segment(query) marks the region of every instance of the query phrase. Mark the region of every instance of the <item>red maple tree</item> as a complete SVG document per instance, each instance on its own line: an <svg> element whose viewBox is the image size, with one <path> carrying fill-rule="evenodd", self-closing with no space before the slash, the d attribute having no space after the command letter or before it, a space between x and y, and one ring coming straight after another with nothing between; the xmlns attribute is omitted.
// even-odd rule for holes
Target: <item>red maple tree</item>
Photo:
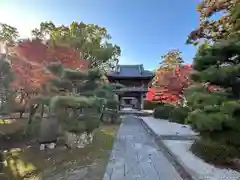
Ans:
<svg viewBox="0 0 240 180"><path fill-rule="evenodd" d="M159 71L158 69L159 74L157 73L156 72L156 76L162 76L155 79L157 79L151 88L150 87L146 96L148 101L159 101L165 103L176 103L179 101L184 90L186 88L191 84L189 77L189 75L192 70L192 66L190 65L185 65L181 66L177 66L174 70L168 71Z"/></svg>
<svg viewBox="0 0 240 180"><path fill-rule="evenodd" d="M186 65L182 66L179 66L172 71L162 71L158 70L156 74L156 76L160 76L162 77L157 77L157 82L155 81L152 87L148 89L148 91L146 95L147 100L150 101L155 101L159 102L177 104L182 97L181 97L185 89L189 87L192 83L191 83L189 75L192 70L192 65ZM214 91L219 91L223 90L223 89L217 86L209 84L210 83L203 83L200 85L208 87L209 91L213 92Z"/></svg>
<svg viewBox="0 0 240 180"><path fill-rule="evenodd" d="M47 80L53 76L52 74L47 71L46 66L50 63L54 62L58 62L62 63L65 67L75 69L88 69L89 65L89 61L84 60L80 58L80 53L69 48L65 47L56 46L54 47L50 47L44 44L39 40L25 40L17 45L11 49L11 61L13 70L15 74L15 80L12 85L17 88L20 88L34 90L38 90Z"/></svg>

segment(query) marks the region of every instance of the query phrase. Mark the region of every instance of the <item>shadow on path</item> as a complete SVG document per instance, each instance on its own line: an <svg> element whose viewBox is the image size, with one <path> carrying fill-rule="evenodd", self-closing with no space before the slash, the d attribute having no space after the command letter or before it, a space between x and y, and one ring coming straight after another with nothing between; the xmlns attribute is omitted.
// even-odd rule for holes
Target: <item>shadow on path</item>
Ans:
<svg viewBox="0 0 240 180"><path fill-rule="evenodd" d="M153 137L147 133L143 126L138 118L129 115L125 117L121 125L116 138L110 159L109 160L103 180L136 180L134 179L143 180L182 180L181 176L177 172L161 151L160 152L158 146L155 142Z"/></svg>

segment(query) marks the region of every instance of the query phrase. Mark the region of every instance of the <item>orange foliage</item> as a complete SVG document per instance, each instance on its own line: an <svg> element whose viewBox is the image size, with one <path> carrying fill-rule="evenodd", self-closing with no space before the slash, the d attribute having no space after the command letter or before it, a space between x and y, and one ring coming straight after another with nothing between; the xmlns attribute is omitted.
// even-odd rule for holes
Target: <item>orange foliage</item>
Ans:
<svg viewBox="0 0 240 180"><path fill-rule="evenodd" d="M152 101L156 101L166 103L174 103L174 104L178 103L181 98L181 96L183 93L184 89L188 88L191 84L191 82L189 78L190 73L192 70L192 65L185 65L182 67L177 67L174 71L170 71L165 69L161 69L159 68L156 72L156 76L154 79L152 87L148 89L147 95L146 96L147 100ZM222 91L223 89L217 86L209 84L210 83L203 83L200 85L208 87L209 91Z"/></svg>
<svg viewBox="0 0 240 180"><path fill-rule="evenodd" d="M174 103L178 102L185 88L187 88L190 84L189 75L192 70L192 66L190 65L185 65L182 67L178 67L173 70L168 70L159 68L156 72L156 75L154 79L152 88L149 88L147 95L147 99L149 100L156 101L160 101L166 103Z"/></svg>
<svg viewBox="0 0 240 180"><path fill-rule="evenodd" d="M45 68L47 64L54 62L61 62L65 67L75 69L88 69L89 65L89 61L83 60L80 57L80 53L69 48L65 47L51 47L51 48L44 44L39 40L27 40L20 43L16 46L11 49L12 54L11 61L13 70L15 73L15 80L13 86L22 88L27 89L27 88L36 90L40 88L49 78L54 76L48 72L46 68Z"/></svg>

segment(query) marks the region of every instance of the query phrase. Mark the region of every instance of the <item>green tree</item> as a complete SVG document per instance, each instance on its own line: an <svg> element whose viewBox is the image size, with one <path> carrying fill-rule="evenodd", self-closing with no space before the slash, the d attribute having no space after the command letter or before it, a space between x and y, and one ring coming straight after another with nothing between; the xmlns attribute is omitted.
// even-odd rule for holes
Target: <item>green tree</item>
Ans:
<svg viewBox="0 0 240 180"><path fill-rule="evenodd" d="M5 55L1 55L0 58L0 110L2 110L4 106L7 101L10 94L11 93L10 84L13 80L14 79L12 70L11 69L11 65L9 61L7 60Z"/></svg>
<svg viewBox="0 0 240 180"><path fill-rule="evenodd" d="M100 68L107 69L111 68L116 65L119 56L121 52L120 47L114 44L110 43L111 37L105 28L99 26L94 24L86 24L82 22L78 23L79 22L73 22L68 26L56 26L51 22L44 22L40 24L40 28L33 31L33 35L38 38L47 37L49 38L49 45L57 45L66 46L74 49L78 51L84 59L91 61L91 68Z"/></svg>
<svg viewBox="0 0 240 180"><path fill-rule="evenodd" d="M236 21L236 16L239 16L239 9L240 4L239 0L202 0L197 7L197 11L199 12L200 16L200 20L199 27L190 33L187 40L187 43L195 44L196 46L200 42L206 41L211 43L216 41L220 39L225 39L229 37L230 35L233 36L239 35L239 23L239 21L237 26ZM219 12L223 14L219 19L213 18L214 14L219 13Z"/></svg>
<svg viewBox="0 0 240 180"><path fill-rule="evenodd" d="M161 68L168 70L172 70L183 63L184 61L182 57L181 56L181 52L179 51L180 50L175 49L171 50L161 57L163 59L160 63L160 68Z"/></svg>
<svg viewBox="0 0 240 180"><path fill-rule="evenodd" d="M188 106L193 111L188 114L186 122L191 124L193 128L200 132L202 138L193 146L193 150L208 161L225 164L230 162L232 158L239 158L240 143L239 139L240 129L240 125L239 121L240 117L240 78L240 38L239 34L240 30L240 0L224 1L207 1L201 6L206 17L211 17L214 13L224 9L227 10L227 14L223 15L222 19L228 18L228 22L222 22L223 29L215 20L211 25L206 27L203 31L192 39L192 40L196 42L202 39L211 40L201 45L200 45L193 62L193 70L191 77L195 84L201 84L201 86L194 85L196 86L190 88L185 92L187 99ZM212 2L211 5L206 4Z"/></svg>
<svg viewBox="0 0 240 180"><path fill-rule="evenodd" d="M15 45L16 42L19 36L19 34L17 28L11 26L7 24L1 23L0 24L0 42L2 42L6 47L6 54L8 54L8 47L11 46Z"/></svg>
<svg viewBox="0 0 240 180"><path fill-rule="evenodd" d="M49 80L49 82L45 85L43 89L42 94L35 98L32 103L33 103L31 117L32 115L33 116L40 104L50 107L50 115L56 115L60 123L69 131L77 132L78 131L87 131L91 132L99 125L103 112L105 108L104 107L110 103L115 103L115 108L117 110L118 100L113 101L114 97L114 93L113 91L117 85L107 84L102 80L103 72L97 69L92 69L86 72L66 68L62 65L57 63L53 63L47 67L56 77ZM32 116L29 122L30 124Z"/></svg>

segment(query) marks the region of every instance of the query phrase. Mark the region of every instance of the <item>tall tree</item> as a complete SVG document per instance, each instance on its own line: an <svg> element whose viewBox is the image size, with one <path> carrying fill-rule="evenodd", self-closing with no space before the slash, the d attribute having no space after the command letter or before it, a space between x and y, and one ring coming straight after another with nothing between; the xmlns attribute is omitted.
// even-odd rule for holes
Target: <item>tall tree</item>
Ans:
<svg viewBox="0 0 240 180"><path fill-rule="evenodd" d="M38 40L27 40L21 43L20 43L11 50L14 52L11 58L12 68L16 76L15 80L13 84L16 87L31 91L39 90L42 86L52 75L46 68L47 64L54 62L58 62L62 63L65 67L75 69L88 69L88 62L81 60L78 53L73 50L66 47L56 48L50 48Z"/></svg>
<svg viewBox="0 0 240 180"><path fill-rule="evenodd" d="M231 35L236 35L237 32L238 36L240 34L237 30L238 27L239 29L239 25L236 26L236 18L239 14L238 9L240 8L240 4L239 0L202 0L197 7L197 11L199 12L200 16L199 23L199 27L195 30L190 33L188 37L187 42L195 45L199 44L199 42L207 41L208 42L213 42L220 39L225 39ZM223 15L218 19L213 18L211 17L217 13L222 13ZM239 7L237 8L234 7Z"/></svg>
<svg viewBox="0 0 240 180"><path fill-rule="evenodd" d="M0 42L2 42L5 46L5 50L7 55L8 53L8 47L11 46L15 45L16 42L18 37L19 37L19 33L17 29L17 28L11 26L7 24L1 23L0 24Z"/></svg>
<svg viewBox="0 0 240 180"><path fill-rule="evenodd" d="M200 134L202 136L200 140L196 142L192 149L198 154L206 160L215 163L227 164L231 163L233 158L239 159L239 153L240 143L239 138L240 127L239 120L240 116L239 112L240 108L239 104L240 92L240 22L240 0L230 0L206 1L201 5L200 9L203 13L203 17L209 17L214 15L221 10L226 10L226 13L218 20L208 22L206 19L206 27L203 26L189 37L194 42L198 42L205 38L208 42L202 45L200 45L193 62L193 72L191 75L192 80L196 83L200 83L214 86L213 91L202 86L202 87L195 86L190 88L185 92L188 106L193 111L188 114L186 122L190 123Z"/></svg>
<svg viewBox="0 0 240 180"><path fill-rule="evenodd" d="M188 65L183 65L185 66L179 66L172 70L164 71L164 72L160 74L155 74L161 76L149 90L149 94L148 95L152 93L152 97L148 96L148 97L153 99L154 100L163 102L167 103L177 103L180 99L183 94L183 92L191 83L189 76L191 71L192 71L192 67Z"/></svg>
<svg viewBox="0 0 240 180"><path fill-rule="evenodd" d="M79 22L73 22L68 26L56 26L51 22L42 22L40 26L39 30L35 29L34 33L36 37L48 37L49 39L49 45L54 45L66 46L78 51L81 54L82 58L90 61L91 67L95 68L96 67L110 68L118 62L118 58L121 52L120 47L109 42L111 38L106 29L97 25L91 24L86 24L82 22L78 23ZM39 32L43 34L41 36L38 34Z"/></svg>
<svg viewBox="0 0 240 180"><path fill-rule="evenodd" d="M10 92L10 85L14 78L13 76L13 72L12 71L10 62L7 60L5 55L1 55L0 58L0 109L1 111L4 105L7 100L8 95Z"/></svg>
<svg viewBox="0 0 240 180"><path fill-rule="evenodd" d="M155 76L152 81L152 85L156 88L162 86L162 83L165 82L164 78L168 75L174 75L175 71L174 71L176 68L181 66L183 62L184 62L182 56L181 58L181 53L179 50L173 49L175 50L171 50L164 55L162 57L163 60L160 63L160 65L158 69L156 70L155 75Z"/></svg>
<svg viewBox="0 0 240 180"><path fill-rule="evenodd" d="M179 50L175 49L171 50L161 57L163 59L160 63L160 68L164 68L168 70L172 70L183 63L184 61L182 57L181 56L181 52Z"/></svg>

